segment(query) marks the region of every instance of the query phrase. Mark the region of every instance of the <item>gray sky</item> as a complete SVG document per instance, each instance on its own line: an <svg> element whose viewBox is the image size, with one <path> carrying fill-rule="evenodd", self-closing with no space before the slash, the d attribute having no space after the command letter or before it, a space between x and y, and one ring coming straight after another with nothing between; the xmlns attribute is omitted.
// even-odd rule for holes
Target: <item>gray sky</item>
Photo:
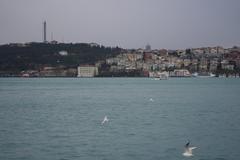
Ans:
<svg viewBox="0 0 240 160"><path fill-rule="evenodd" d="M55 40L62 42L94 42L108 46L119 46L125 48L142 48L149 43L154 48L181 49L192 47L214 46L219 45L226 47L231 47L234 45L240 45L240 0L0 0L0 44L15 42L21 42L42 41L42 24L45 19L47 22L48 40L51 40L51 32Z"/></svg>

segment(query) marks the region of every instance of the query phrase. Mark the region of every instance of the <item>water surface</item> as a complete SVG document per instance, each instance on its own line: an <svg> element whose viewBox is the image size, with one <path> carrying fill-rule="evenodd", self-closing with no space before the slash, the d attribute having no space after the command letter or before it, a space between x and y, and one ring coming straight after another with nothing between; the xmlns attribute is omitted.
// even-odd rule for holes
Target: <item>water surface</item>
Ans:
<svg viewBox="0 0 240 160"><path fill-rule="evenodd" d="M174 78L167 80L158 81L146 78L94 78L90 79L66 78L0 78L0 159L5 160L99 160L172 160L190 159L182 156L184 145L189 139L193 145L198 147L194 152L193 160L235 160L240 158L239 148L240 136L240 79L208 78L204 79L190 78ZM100 124L106 114L110 121L104 125Z"/></svg>

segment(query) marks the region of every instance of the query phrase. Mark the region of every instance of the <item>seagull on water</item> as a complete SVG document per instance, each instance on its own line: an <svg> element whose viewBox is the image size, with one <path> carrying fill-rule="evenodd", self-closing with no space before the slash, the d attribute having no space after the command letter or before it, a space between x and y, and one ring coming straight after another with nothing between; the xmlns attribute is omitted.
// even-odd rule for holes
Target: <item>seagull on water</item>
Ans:
<svg viewBox="0 0 240 160"><path fill-rule="evenodd" d="M196 147L191 147L189 146L190 144L189 140L187 144L185 144L185 152L183 153L183 157L184 156L188 157L193 156L192 150L198 148Z"/></svg>
<svg viewBox="0 0 240 160"><path fill-rule="evenodd" d="M101 124L103 125L104 123L109 121L110 120L106 117L108 116L105 116Z"/></svg>
<svg viewBox="0 0 240 160"><path fill-rule="evenodd" d="M149 100L149 101L153 102L154 101L151 97Z"/></svg>

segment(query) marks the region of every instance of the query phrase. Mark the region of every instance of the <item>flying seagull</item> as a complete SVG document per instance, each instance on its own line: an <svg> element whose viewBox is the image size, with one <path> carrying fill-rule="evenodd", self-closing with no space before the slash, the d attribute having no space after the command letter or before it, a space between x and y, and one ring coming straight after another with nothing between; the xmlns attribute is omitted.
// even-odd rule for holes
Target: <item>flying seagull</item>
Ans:
<svg viewBox="0 0 240 160"><path fill-rule="evenodd" d="M101 124L103 125L104 123L109 121L110 120L106 117L108 116L105 116Z"/></svg>
<svg viewBox="0 0 240 160"><path fill-rule="evenodd" d="M188 157L193 156L192 151L192 150L198 148L196 147L191 147L189 146L190 144L189 140L187 144L185 144L185 152L183 153L183 157L184 156Z"/></svg>

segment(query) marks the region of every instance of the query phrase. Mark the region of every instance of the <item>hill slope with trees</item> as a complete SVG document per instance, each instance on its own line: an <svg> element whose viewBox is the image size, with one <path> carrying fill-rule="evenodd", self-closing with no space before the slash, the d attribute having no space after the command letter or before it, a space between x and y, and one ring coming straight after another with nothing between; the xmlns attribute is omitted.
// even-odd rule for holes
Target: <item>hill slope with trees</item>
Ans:
<svg viewBox="0 0 240 160"><path fill-rule="evenodd" d="M86 43L78 43L74 44L70 43L66 44L66 43L55 44L45 43L31 43L27 44L16 44L0 45L0 71L16 71L16 72L24 70L29 70L31 69L36 70L40 68L38 67L45 66L51 66L56 67L54 66L76 67L81 64L94 64L100 60L104 60L109 57L115 56L121 52L121 48L115 47L114 48L101 46L96 44L94 45ZM62 56L61 52L66 54Z"/></svg>

